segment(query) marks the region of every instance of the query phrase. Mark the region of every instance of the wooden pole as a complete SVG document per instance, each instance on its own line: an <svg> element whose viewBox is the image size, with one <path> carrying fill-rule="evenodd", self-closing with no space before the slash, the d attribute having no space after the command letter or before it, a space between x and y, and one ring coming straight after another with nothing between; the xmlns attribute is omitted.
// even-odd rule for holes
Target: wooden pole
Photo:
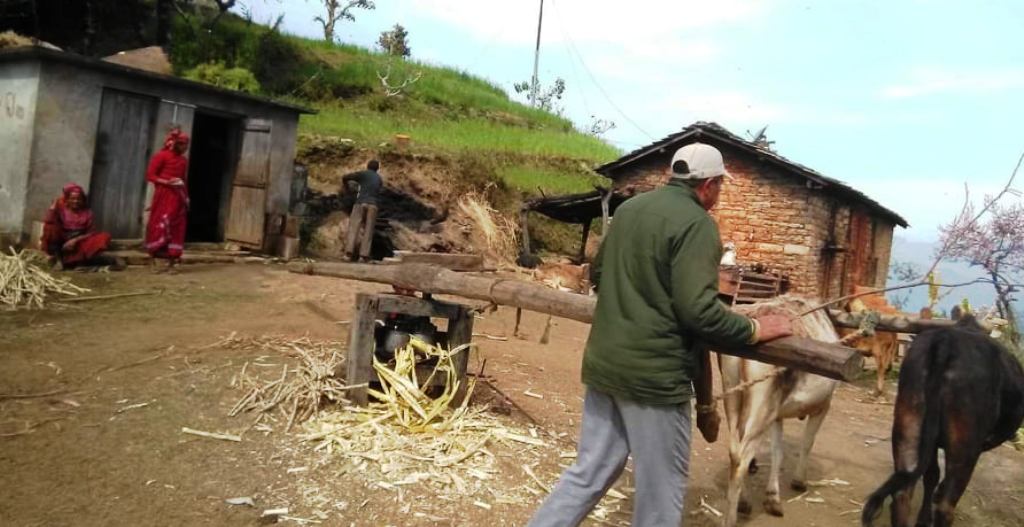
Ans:
<svg viewBox="0 0 1024 527"><path fill-rule="evenodd" d="M315 263L295 262L287 266L289 271L301 274L309 274L389 284L426 293L453 295L511 306L588 323L592 320L597 297L559 291L542 285L518 280L464 274L424 264L376 265L345 263ZM716 350L725 353L785 367L793 367L831 378L848 381L853 379L860 373L863 357L854 349L798 337L787 337L756 346Z"/></svg>
<svg viewBox="0 0 1024 527"><path fill-rule="evenodd" d="M522 208L520 212L522 247L523 254L531 254L530 243L530 238L528 224L528 209Z"/></svg>
<svg viewBox="0 0 1024 527"><path fill-rule="evenodd" d="M586 256L586 249L591 227L591 222L588 221L582 224L582 238L581 245L578 257L578 262L582 264L585 260Z"/></svg>
<svg viewBox="0 0 1024 527"><path fill-rule="evenodd" d="M610 225L610 201L614 191L611 187L610 189L605 190L601 200L602 219L601 240L603 241Z"/></svg>
<svg viewBox="0 0 1024 527"><path fill-rule="evenodd" d="M956 322L951 320L941 319L924 319L913 317L882 315L881 319L875 328L875 330L904 333L919 333L925 330L930 329L955 326ZM832 309L827 312L836 326L855 329L859 328L861 317L841 310Z"/></svg>

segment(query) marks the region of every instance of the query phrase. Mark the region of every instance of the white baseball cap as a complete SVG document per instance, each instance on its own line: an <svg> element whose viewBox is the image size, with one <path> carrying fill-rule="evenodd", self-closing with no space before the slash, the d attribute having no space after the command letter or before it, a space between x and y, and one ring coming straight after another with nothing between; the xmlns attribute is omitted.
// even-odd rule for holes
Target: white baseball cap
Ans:
<svg viewBox="0 0 1024 527"><path fill-rule="evenodd" d="M707 179L722 176L732 180L731 175L726 170L721 152L713 146L697 142L685 146L677 150L673 156L670 167L673 177L683 179Z"/></svg>

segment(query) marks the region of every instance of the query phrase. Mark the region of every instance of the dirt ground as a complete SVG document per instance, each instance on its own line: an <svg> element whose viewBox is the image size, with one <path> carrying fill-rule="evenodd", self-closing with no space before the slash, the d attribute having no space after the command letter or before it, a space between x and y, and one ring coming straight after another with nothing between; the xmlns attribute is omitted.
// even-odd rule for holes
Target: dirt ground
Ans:
<svg viewBox="0 0 1024 527"><path fill-rule="evenodd" d="M26 526L193 525L262 525L261 510L289 506L289 515L332 525L524 525L537 503L492 505L489 511L470 500L447 502L422 496L414 500L380 488L277 428L272 433L246 432L239 443L182 435L181 427L237 434L248 427L249 419L226 416L241 394L229 385L244 363L259 358L256 352L233 351L207 346L232 332L252 336L273 334L345 341L355 292L385 291L384 286L289 274L275 266L187 266L179 276L153 275L141 268L113 274L67 274L99 295L160 288L161 295L127 297L32 312L0 312L0 525ZM760 527L791 525L831 527L855 525L860 501L891 472L888 438L892 407L869 397L870 374L859 384L841 386L813 451L808 477L812 480L839 479L850 485L815 488L823 503L808 502L784 488L785 518L768 517L760 506L767 467L752 477L754 512L741 524ZM545 432L564 434L562 443L551 438L535 470L540 479L553 483L577 433L581 401L579 366L587 325L555 319L549 345L538 344L546 316L526 313L523 339L476 339L496 384L538 421ZM959 525L1024 526L1024 454L1002 446L984 457L958 510ZM723 441L710 445L695 440L685 526L717 526L715 518L698 511L701 498L718 510L724 507L728 446ZM477 321L475 332L510 337L515 310L504 308ZM517 459L505 461L500 484L529 483ZM785 475L792 469L794 448L802 423L787 423ZM251 496L257 507L228 505L225 498ZM607 523L628 524L628 514L612 513ZM474 399L485 405L494 395L482 388ZM10 399L9 394L37 394L61 390L49 396ZM261 361L281 365L291 358L264 356ZM524 425L528 418L515 411L508 419ZM628 474L615 487L629 491Z"/></svg>

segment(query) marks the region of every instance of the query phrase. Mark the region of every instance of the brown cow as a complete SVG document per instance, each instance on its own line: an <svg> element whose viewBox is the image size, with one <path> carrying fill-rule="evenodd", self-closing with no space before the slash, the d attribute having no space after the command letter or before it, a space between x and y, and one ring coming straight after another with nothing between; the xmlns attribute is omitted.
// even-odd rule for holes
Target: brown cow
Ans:
<svg viewBox="0 0 1024 527"><path fill-rule="evenodd" d="M892 527L909 527L912 495L918 479L924 477L924 495L916 526L949 527L953 522L955 508L967 486L980 455L1014 437L1024 418L1024 370L1019 362L968 315L952 327L924 331L916 338L907 353L901 369L894 417L892 443L895 473L868 498L862 514L862 525L870 526L887 498L893 495ZM936 453L941 448L945 453L944 479L939 485L940 469Z"/></svg>
<svg viewBox="0 0 1024 527"><path fill-rule="evenodd" d="M891 369L895 361L899 346L898 333L879 331L872 336L866 336L858 338L848 345L858 350L864 357L873 357L876 365L876 386L874 396L884 395L886 375ZM857 331L853 329L844 328L840 330L840 335L844 337Z"/></svg>

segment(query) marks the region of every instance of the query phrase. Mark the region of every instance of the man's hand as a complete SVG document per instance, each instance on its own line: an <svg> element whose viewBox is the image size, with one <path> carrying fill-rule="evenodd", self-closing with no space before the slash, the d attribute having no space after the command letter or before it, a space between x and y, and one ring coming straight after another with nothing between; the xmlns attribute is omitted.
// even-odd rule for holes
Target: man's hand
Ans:
<svg viewBox="0 0 1024 527"><path fill-rule="evenodd" d="M766 315L756 318L759 326L758 342L764 342L792 335L793 331L791 320L787 316L781 315Z"/></svg>
<svg viewBox="0 0 1024 527"><path fill-rule="evenodd" d="M706 441L709 443L713 443L717 440L720 423L720 419L717 410L714 406L710 407L706 407L702 405L698 405L697 416L697 427Z"/></svg>

